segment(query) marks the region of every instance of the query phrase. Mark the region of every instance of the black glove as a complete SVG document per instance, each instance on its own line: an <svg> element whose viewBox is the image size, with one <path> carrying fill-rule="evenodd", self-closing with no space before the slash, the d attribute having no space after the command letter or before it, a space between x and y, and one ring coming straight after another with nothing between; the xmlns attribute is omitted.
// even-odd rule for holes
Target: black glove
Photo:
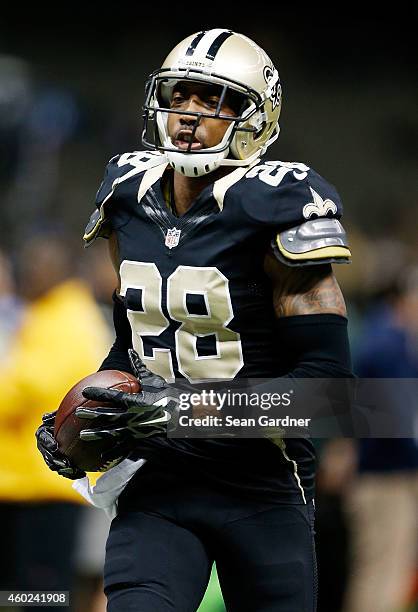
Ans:
<svg viewBox="0 0 418 612"><path fill-rule="evenodd" d="M69 461L69 459L58 450L58 445L53 435L54 429L56 411L42 415L42 424L37 430L35 434L37 442L37 447L41 453L47 466L53 471L55 471L60 475L70 479L78 479L83 477L87 474Z"/></svg>
<svg viewBox="0 0 418 612"><path fill-rule="evenodd" d="M113 389L94 387L87 387L83 392L84 397L97 402L110 403L109 407L81 407L76 409L76 416L82 419L100 419L100 425L94 428L84 429L80 432L80 438L85 441L91 441L111 437L119 444L134 439L139 439L167 432L168 425L175 426L178 416L178 392L175 387L169 386L161 376L152 373L144 364L134 349L129 349L129 356L133 370L141 385L141 393L127 393Z"/></svg>

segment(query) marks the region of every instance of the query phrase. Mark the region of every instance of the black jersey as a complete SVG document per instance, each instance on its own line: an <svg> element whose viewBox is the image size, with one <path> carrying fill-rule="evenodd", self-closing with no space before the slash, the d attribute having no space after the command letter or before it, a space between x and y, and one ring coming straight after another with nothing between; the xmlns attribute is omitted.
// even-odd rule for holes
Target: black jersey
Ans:
<svg viewBox="0 0 418 612"><path fill-rule="evenodd" d="M112 232L116 235L120 262L121 290L132 331L132 344L148 367L168 380L184 377L193 382L209 379L231 380L239 377L268 378L282 375L288 370L276 331L271 284L263 269L264 258L271 242L278 233L317 217L340 217L342 212L340 199L335 189L305 164L277 162L261 162L251 168L239 168L205 188L183 216L177 218L168 208L162 192L161 178L166 167L165 158L158 153L133 152L114 157L109 163L96 199L97 209L86 231L86 240ZM230 486L239 486L247 490L262 490L273 498L288 503L306 502L312 497L314 473L314 453L310 441L289 439L281 449L268 440L165 440L157 439L146 442L160 458L166 453L176 456L190 465L197 460L205 472L215 474Z"/></svg>

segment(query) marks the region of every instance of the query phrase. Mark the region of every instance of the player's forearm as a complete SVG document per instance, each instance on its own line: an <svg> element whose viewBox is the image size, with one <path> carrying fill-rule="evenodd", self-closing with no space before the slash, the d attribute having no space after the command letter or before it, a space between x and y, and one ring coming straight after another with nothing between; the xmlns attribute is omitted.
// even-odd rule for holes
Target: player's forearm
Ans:
<svg viewBox="0 0 418 612"><path fill-rule="evenodd" d="M114 307L113 310L113 318L116 336L113 344L107 356L101 365L98 371L115 369L127 372L132 372L131 365L128 354L128 349L132 347L132 334L130 325L127 318L125 305L119 296L115 292L113 296Z"/></svg>
<svg viewBox="0 0 418 612"><path fill-rule="evenodd" d="M319 377L323 378L346 377L352 376L351 361L347 328L347 313L343 295L329 263L317 265L294 267L285 265L277 260L272 253L268 253L265 259L265 271L271 280L273 289L273 303L276 316L276 331L279 354L279 362L283 375L301 378Z"/></svg>
<svg viewBox="0 0 418 612"><path fill-rule="evenodd" d="M279 366L285 377L304 378L349 378L353 376L350 349L347 328L347 319L343 316L331 313L322 313L310 315L298 315L280 318L276 322L276 329L278 341L278 360Z"/></svg>
<svg viewBox="0 0 418 612"><path fill-rule="evenodd" d="M349 378L353 377L344 298L329 264L301 267L288 267L268 255L265 262L265 271L272 280L273 290L273 300L276 317L275 331L277 340L277 367L279 376L261 384L252 386L252 392L262 393L278 391L286 378L308 379L313 378L328 379Z"/></svg>

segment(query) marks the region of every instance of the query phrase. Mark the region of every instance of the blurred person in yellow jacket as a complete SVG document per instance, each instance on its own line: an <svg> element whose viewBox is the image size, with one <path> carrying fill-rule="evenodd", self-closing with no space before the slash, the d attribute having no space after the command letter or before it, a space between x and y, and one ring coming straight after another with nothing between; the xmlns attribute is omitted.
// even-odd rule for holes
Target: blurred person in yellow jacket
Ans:
<svg viewBox="0 0 418 612"><path fill-rule="evenodd" d="M72 488L69 480L59 478L46 467L37 449L33 434L43 412L54 410L68 390L79 380L97 369L103 354L110 344L107 326L90 290L84 282L75 275L71 255L72 251L61 237L41 236L29 240L21 251L18 263L19 288L26 305L20 328L9 346L7 357L0 365L0 383L3 390L0 400L0 513L10 538L7 556L3 554L1 563L7 570L1 572L1 589L68 589L71 582L71 562L81 498ZM62 546L54 546L61 539ZM14 584L5 584L10 579Z"/></svg>
<svg viewBox="0 0 418 612"><path fill-rule="evenodd" d="M14 336L17 328L19 326L22 309L21 300L16 296L14 278L13 278L11 262L9 258L4 252L0 251L0 363L7 352L9 343Z"/></svg>

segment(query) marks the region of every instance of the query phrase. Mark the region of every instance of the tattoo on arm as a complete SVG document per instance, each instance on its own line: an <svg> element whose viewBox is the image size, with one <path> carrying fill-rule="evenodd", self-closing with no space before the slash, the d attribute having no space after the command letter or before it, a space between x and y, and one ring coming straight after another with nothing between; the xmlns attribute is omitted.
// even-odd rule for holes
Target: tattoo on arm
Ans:
<svg viewBox="0 0 418 612"><path fill-rule="evenodd" d="M330 264L323 264L305 267L289 267L279 262L270 252L265 258L265 271L272 281L273 285L273 299L275 312L277 317L282 317L300 315L329 313L347 316L346 308L343 296Z"/></svg>

